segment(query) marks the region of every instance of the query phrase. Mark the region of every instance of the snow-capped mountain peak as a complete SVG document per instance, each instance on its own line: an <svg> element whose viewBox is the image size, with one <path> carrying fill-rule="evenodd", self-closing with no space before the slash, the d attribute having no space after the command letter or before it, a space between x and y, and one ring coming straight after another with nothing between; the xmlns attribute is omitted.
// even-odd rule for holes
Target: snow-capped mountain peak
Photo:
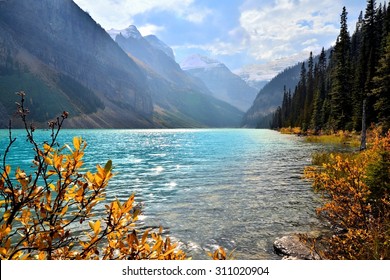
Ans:
<svg viewBox="0 0 390 280"><path fill-rule="evenodd" d="M122 30L111 29L106 32L115 40L116 36L121 35L126 38L130 38L139 39L143 38L141 34L136 27L137 26L131 25L127 28Z"/></svg>
<svg viewBox="0 0 390 280"><path fill-rule="evenodd" d="M190 56L181 62L180 65L183 70L187 70L205 68L203 69L219 67L225 66L222 63L214 59L210 58L197 54Z"/></svg>

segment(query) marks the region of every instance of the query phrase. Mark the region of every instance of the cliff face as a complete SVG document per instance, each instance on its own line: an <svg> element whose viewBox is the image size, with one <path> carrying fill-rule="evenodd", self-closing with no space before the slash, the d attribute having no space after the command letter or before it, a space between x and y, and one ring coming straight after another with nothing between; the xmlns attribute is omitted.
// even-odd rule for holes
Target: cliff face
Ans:
<svg viewBox="0 0 390 280"><path fill-rule="evenodd" d="M152 126L151 119L153 112L153 106L150 92L145 75L136 64L110 37L91 17L70 0L42 0L38 1L16 0L0 1L0 78L7 86L0 87L0 101L6 108L10 100L10 90L15 90L15 85L11 85L13 81L25 86L24 90L41 101L51 100L52 104L46 105L68 109L77 117L69 122L88 127L127 127ZM40 89L48 95L43 98L41 94L32 91ZM47 117L52 117L52 112L46 112Z"/></svg>

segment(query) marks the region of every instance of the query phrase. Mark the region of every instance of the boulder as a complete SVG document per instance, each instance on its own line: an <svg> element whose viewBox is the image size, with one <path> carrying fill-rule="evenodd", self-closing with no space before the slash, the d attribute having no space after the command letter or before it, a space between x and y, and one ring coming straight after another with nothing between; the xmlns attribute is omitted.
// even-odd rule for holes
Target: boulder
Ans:
<svg viewBox="0 0 390 280"><path fill-rule="evenodd" d="M273 245L275 252L279 255L283 256L283 259L302 260L319 260L320 256L316 253L306 244L300 239L298 235L290 235L288 236L284 236L276 240Z"/></svg>

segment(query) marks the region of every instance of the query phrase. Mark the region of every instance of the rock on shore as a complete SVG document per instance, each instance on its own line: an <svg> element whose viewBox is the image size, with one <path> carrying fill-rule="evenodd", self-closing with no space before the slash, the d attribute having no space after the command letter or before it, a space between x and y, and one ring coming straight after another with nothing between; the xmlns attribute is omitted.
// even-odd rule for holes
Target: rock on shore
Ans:
<svg viewBox="0 0 390 280"><path fill-rule="evenodd" d="M274 244L273 244L275 252L279 255L283 256L283 259L302 260L319 260L320 256L316 253L312 251L310 247L301 240L298 235L290 235L288 236L284 236L275 240Z"/></svg>

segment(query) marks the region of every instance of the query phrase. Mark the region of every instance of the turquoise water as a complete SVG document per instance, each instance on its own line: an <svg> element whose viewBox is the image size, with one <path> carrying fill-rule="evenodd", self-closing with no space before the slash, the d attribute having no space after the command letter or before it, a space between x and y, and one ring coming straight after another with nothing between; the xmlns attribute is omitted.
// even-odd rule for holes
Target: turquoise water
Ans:
<svg viewBox="0 0 390 280"><path fill-rule="evenodd" d="M235 249L235 259L278 259L273 252L272 243L276 238L289 233L311 231L322 227L314 211L319 199L312 191L309 183L301 179L304 166L310 164L310 157L313 151L320 149L318 145L305 143L299 137L281 134L268 130L230 129L216 129L186 130L62 130L59 139L61 143L71 143L73 136L82 136L88 143L85 160L87 167L92 168L99 163L104 165L107 160L112 159L114 171L118 173L112 180L108 188L107 198L110 200L115 198L124 199L135 192L137 202L144 206L139 227L162 227L173 239L180 242L182 248L196 259L208 258L205 251L213 250L220 245L230 250ZM8 157L9 162L27 168L31 162L31 147L27 146L23 131L14 131L17 141ZM8 132L3 130L0 134L0 152L4 152ZM46 131L38 131L35 138L40 142L49 139L50 133Z"/></svg>

